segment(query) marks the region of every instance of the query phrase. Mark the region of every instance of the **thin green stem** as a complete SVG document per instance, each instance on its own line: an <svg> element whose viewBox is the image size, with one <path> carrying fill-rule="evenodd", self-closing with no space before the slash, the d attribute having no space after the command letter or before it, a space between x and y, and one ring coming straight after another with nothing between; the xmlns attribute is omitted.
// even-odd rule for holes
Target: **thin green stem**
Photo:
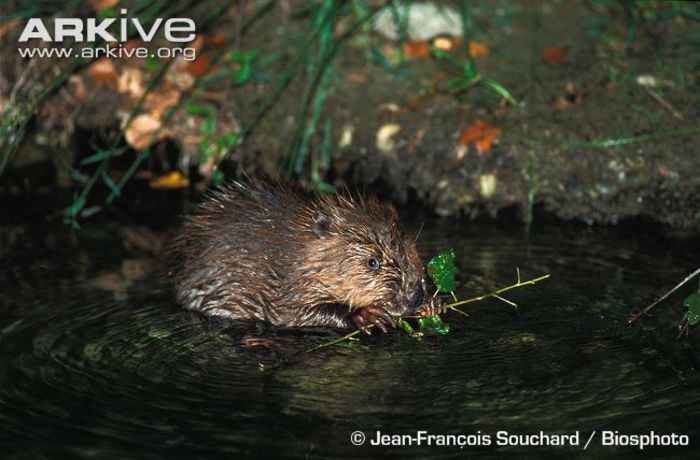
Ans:
<svg viewBox="0 0 700 460"><path fill-rule="evenodd" d="M452 310L467 316L467 314L457 308L462 305L479 301L492 297L498 298L511 304L513 303L502 298L500 294L523 286L535 284L546 279L550 278L550 274L543 275L533 279L521 282L519 268L517 271L517 282L511 285L499 289L487 294L456 302L446 305L445 308ZM309 352L337 344L350 339L358 335L361 331L357 330L352 332L331 341L320 344L307 350ZM417 315L410 315L401 318L404 319L416 319L421 317ZM367 329L372 328L374 324L368 324Z"/></svg>
<svg viewBox="0 0 700 460"><path fill-rule="evenodd" d="M700 128L690 128L688 129L684 129L647 134L636 136L632 136L586 142L577 142L564 144L569 147L610 147L650 141L660 140L669 138L691 136L695 136L700 135Z"/></svg>
<svg viewBox="0 0 700 460"><path fill-rule="evenodd" d="M453 309L456 307L475 302L483 300L491 297L495 297L502 293L509 291L513 289L528 285L534 284L540 281L550 278L551 274L547 274L530 280L517 282L509 286L502 288L490 293L481 296L475 297L450 304L445 306L446 309Z"/></svg>

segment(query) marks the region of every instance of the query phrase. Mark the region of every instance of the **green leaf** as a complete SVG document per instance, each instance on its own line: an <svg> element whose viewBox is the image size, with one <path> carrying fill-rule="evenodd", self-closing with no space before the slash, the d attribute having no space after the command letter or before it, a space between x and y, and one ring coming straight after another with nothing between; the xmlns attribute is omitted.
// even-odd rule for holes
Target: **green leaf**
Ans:
<svg viewBox="0 0 700 460"><path fill-rule="evenodd" d="M240 51L236 51L229 53L229 57L235 62L239 63L239 67L234 74L233 81L235 85L241 85L247 82L250 78L252 74L252 63L256 60L260 53L256 50L253 50L247 54Z"/></svg>
<svg viewBox="0 0 700 460"><path fill-rule="evenodd" d="M200 125L200 131L204 134L213 134L216 129L216 120L214 115L210 113L210 115L203 119Z"/></svg>
<svg viewBox="0 0 700 460"><path fill-rule="evenodd" d="M96 153L85 158L81 160L79 164L84 166L85 165L96 163L104 160L112 156L118 156L124 153L127 149L127 147L120 147L122 148L109 149L105 150L97 149Z"/></svg>
<svg viewBox="0 0 700 460"><path fill-rule="evenodd" d="M700 291L687 297L684 301L684 306L688 307L688 311L684 318L689 326L694 326L700 323Z"/></svg>
<svg viewBox="0 0 700 460"><path fill-rule="evenodd" d="M225 179L224 173L220 170L216 169L218 170L213 171L211 177L211 181L215 186L219 186L223 184Z"/></svg>
<svg viewBox="0 0 700 460"><path fill-rule="evenodd" d="M449 333L449 325L443 322L440 316L436 314L436 315L429 316L418 318L417 321L421 332L431 335L445 335Z"/></svg>
<svg viewBox="0 0 700 460"><path fill-rule="evenodd" d="M455 260L455 255L453 249L448 252L442 253L436 256L427 263L427 272L440 292L445 293L449 293L455 291L455 277L457 270L454 262Z"/></svg>
<svg viewBox="0 0 700 460"><path fill-rule="evenodd" d="M69 207L64 210L64 216L73 218L78 215L83 208L85 206L86 202L85 198L81 196L77 196Z"/></svg>
<svg viewBox="0 0 700 460"><path fill-rule="evenodd" d="M103 181L108 187L113 195L117 197L121 197L121 192L119 187L115 184L109 175L105 172L103 172L101 176Z"/></svg>
<svg viewBox="0 0 700 460"><path fill-rule="evenodd" d="M414 329L413 328L408 321L402 318L400 318L397 323L400 329L401 329L405 332L410 335L414 333Z"/></svg>
<svg viewBox="0 0 700 460"><path fill-rule="evenodd" d="M226 150L230 150L236 147L238 143L239 139L239 135L234 133L232 134L228 134L220 136L217 140L217 143L221 149Z"/></svg>
<svg viewBox="0 0 700 460"><path fill-rule="evenodd" d="M194 115L199 115L204 116L210 114L213 110L209 107L202 106L194 103L190 103L185 106L185 110L187 114Z"/></svg>
<svg viewBox="0 0 700 460"><path fill-rule="evenodd" d="M144 60L144 67L145 67L147 71L153 71L157 70L159 66L158 61L155 57L151 56L147 56Z"/></svg>

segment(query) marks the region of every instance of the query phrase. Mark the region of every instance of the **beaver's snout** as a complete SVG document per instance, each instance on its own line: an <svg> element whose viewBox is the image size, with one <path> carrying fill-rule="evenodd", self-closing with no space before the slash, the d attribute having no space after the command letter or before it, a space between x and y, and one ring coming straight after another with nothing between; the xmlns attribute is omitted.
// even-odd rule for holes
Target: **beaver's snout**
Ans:
<svg viewBox="0 0 700 460"><path fill-rule="evenodd" d="M413 294L408 303L409 311L416 311L424 302L427 296L427 284L425 279L421 279L417 284Z"/></svg>

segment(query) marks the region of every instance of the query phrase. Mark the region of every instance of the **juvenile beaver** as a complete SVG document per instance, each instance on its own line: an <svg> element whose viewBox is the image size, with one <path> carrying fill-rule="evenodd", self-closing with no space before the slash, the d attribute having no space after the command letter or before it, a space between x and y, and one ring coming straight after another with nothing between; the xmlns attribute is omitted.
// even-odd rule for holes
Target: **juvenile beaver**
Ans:
<svg viewBox="0 0 700 460"><path fill-rule="evenodd" d="M327 326L344 328L353 325L369 334L367 326L370 322L386 333L388 326L396 327L395 318L423 307L431 311L442 306L436 298L427 299L423 265L413 241L406 236L400 227L395 209L372 198L353 197L348 193L341 195L317 195L277 184L254 182L247 185L235 182L214 193L187 218L171 249L175 259L174 276L177 299L187 308L207 314L239 319L256 319L283 326Z"/></svg>

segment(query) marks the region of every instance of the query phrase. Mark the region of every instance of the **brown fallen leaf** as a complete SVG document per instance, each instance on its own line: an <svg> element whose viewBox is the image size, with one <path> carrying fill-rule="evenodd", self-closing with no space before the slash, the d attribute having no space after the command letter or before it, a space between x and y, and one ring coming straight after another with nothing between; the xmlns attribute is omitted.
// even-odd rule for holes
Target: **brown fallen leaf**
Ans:
<svg viewBox="0 0 700 460"><path fill-rule="evenodd" d="M219 47L225 44L226 42L226 38L224 35L217 34L213 35L205 36L204 39L207 46L215 47Z"/></svg>
<svg viewBox="0 0 700 460"><path fill-rule="evenodd" d="M470 40L468 43L468 51L470 56L474 58L483 57L490 57L490 50L486 45L476 41Z"/></svg>
<svg viewBox="0 0 700 460"><path fill-rule="evenodd" d="M117 82L117 90L119 93L126 94L133 100L137 100L141 98L145 90L143 83L143 73L139 68L132 66L126 66L121 73Z"/></svg>
<svg viewBox="0 0 700 460"><path fill-rule="evenodd" d="M567 59L567 47L545 46L542 53L541 57L541 61L546 64L553 65L559 65L565 63Z"/></svg>
<svg viewBox="0 0 700 460"><path fill-rule="evenodd" d="M423 41L410 41L403 44L403 50L406 57L413 58L425 58L430 56L430 49L427 42Z"/></svg>
<svg viewBox="0 0 700 460"><path fill-rule="evenodd" d="M574 83L570 82L566 84L565 88L566 96L557 96L553 99L552 104L556 108L562 110L569 109L580 104L582 99L582 93L578 91Z"/></svg>
<svg viewBox="0 0 700 460"><path fill-rule="evenodd" d="M148 111L155 119L160 119L164 111L168 108L178 103L180 98L181 93L177 88L169 87L171 85L161 85L158 89L148 94L144 103L144 109Z"/></svg>
<svg viewBox="0 0 700 460"><path fill-rule="evenodd" d="M187 72L194 77L199 77L213 73L217 71L219 67L217 65L213 65L210 58L206 54L200 53L195 59L196 60L190 62L186 67Z"/></svg>
<svg viewBox="0 0 700 460"><path fill-rule="evenodd" d="M476 121L463 130L460 134L458 140L459 143L464 145L473 144L476 148L478 152L483 154L488 152L496 138L501 134L501 128L493 125L483 120L476 120Z"/></svg>
<svg viewBox="0 0 700 460"><path fill-rule="evenodd" d="M88 66L87 73L95 82L101 85L109 83L117 79L117 73L116 68L112 60L108 58L100 58Z"/></svg>
<svg viewBox="0 0 700 460"><path fill-rule="evenodd" d="M189 179L185 177L178 171L172 171L168 173L157 177L156 177L149 181L149 187L153 189L173 189L184 188L189 186Z"/></svg>
<svg viewBox="0 0 700 460"><path fill-rule="evenodd" d="M142 150L148 147L161 138L165 136L164 132L160 130L161 126L161 122L149 114L141 114L134 118L129 125L125 133L125 140L134 150Z"/></svg>

